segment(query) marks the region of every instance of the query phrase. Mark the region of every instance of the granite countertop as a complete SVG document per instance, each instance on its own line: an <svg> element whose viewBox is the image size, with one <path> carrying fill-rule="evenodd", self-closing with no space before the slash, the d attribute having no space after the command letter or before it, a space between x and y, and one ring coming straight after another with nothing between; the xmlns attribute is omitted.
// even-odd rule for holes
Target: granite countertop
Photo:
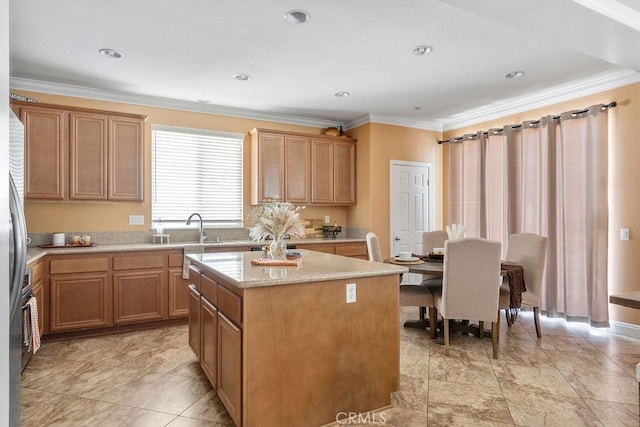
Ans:
<svg viewBox="0 0 640 427"><path fill-rule="evenodd" d="M192 247L197 248L202 247L206 248L217 247L223 248L227 247L231 248L241 246L256 246L260 244L250 240L230 240L217 243L211 242L206 242L202 244L195 242L157 243L137 243L115 244L96 244L95 246L79 247L68 247L50 248L28 247L28 263L32 263L47 254L71 254L90 253L113 252L143 251L154 250L183 249L186 247ZM287 244L293 245L300 244L326 244L337 243L364 242L366 239L358 238L311 238L309 239L295 239L287 240Z"/></svg>
<svg viewBox="0 0 640 427"><path fill-rule="evenodd" d="M189 260L206 272L221 276L229 283L239 288L249 288L333 280L407 273L409 271L406 267L390 264L386 264L301 249L302 261L299 266L257 266L251 264L251 260L264 257L261 252L238 252L194 254L188 255Z"/></svg>

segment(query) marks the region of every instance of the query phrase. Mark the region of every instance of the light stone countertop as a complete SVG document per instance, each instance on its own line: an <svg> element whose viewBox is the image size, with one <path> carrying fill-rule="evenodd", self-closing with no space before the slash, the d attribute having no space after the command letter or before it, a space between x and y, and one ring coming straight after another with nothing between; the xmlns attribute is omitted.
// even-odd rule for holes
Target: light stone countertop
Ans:
<svg viewBox="0 0 640 427"><path fill-rule="evenodd" d="M301 283L315 282L408 273L408 268L402 266L381 263L301 249L302 261L299 266L257 266L251 264L251 260L264 257L261 252L237 252L192 254L187 256L189 260L203 271L216 275L221 276L229 283L239 288L250 288Z"/></svg>
<svg viewBox="0 0 640 427"><path fill-rule="evenodd" d="M201 244L194 242L178 242L174 243L137 243L115 244L102 244L98 243L94 246L82 247L68 247L50 248L28 247L28 263L32 263L45 255L95 253L110 252L122 252L177 249L184 249L185 247L198 248ZM311 238L309 239L295 239L287 240L287 245L306 244L356 243L364 242L366 239L356 238ZM259 243L251 240L232 240L228 241L221 241L220 243L206 242L201 245L205 248L226 247L231 248L241 246L259 246Z"/></svg>

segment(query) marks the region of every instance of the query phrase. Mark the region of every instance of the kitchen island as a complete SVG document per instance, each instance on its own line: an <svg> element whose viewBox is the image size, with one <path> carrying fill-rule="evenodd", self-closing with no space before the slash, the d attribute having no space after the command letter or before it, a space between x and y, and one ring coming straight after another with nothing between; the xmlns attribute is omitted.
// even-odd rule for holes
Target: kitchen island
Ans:
<svg viewBox="0 0 640 427"><path fill-rule="evenodd" d="M408 272L407 268L301 249L302 261L299 266L285 267L252 266L251 260L263 257L260 252L211 253L189 255L192 264L191 270L190 345L200 360L201 366L237 425L250 426L324 425L344 418L350 413L364 413L390 406L391 394L399 389L399 274ZM355 302L347 303L347 287L355 283Z"/></svg>

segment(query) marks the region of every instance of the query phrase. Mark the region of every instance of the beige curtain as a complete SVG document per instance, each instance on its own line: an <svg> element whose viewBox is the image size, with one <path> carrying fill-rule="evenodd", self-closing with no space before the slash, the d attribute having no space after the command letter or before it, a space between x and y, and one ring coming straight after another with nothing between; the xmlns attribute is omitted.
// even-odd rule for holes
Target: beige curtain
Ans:
<svg viewBox="0 0 640 427"><path fill-rule="evenodd" d="M449 184L450 192L449 217L451 223L464 223L468 229L468 236L483 237L502 242L504 257L509 234L531 232L549 237L545 284L543 290L541 309L549 316L589 322L595 326L608 326L607 257L608 198L607 189L607 173L608 151L607 145L608 121L602 105L596 105L583 112L568 112L559 117L544 117L539 120L465 136L463 144L449 144Z"/></svg>

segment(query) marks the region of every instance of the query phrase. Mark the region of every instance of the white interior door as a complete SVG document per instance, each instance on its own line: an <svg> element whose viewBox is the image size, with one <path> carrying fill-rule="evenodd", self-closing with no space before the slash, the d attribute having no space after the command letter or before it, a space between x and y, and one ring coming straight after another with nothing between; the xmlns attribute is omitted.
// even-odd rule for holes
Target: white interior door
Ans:
<svg viewBox="0 0 640 427"><path fill-rule="evenodd" d="M391 225L390 242L391 246L390 251L391 256L395 256L403 250L417 254L423 254L422 241L422 233L427 230L430 219L430 201L429 187L430 165L426 163L406 162L392 160L390 167L391 174L390 179L390 215ZM423 276L416 274L404 274L402 283L420 283Z"/></svg>

